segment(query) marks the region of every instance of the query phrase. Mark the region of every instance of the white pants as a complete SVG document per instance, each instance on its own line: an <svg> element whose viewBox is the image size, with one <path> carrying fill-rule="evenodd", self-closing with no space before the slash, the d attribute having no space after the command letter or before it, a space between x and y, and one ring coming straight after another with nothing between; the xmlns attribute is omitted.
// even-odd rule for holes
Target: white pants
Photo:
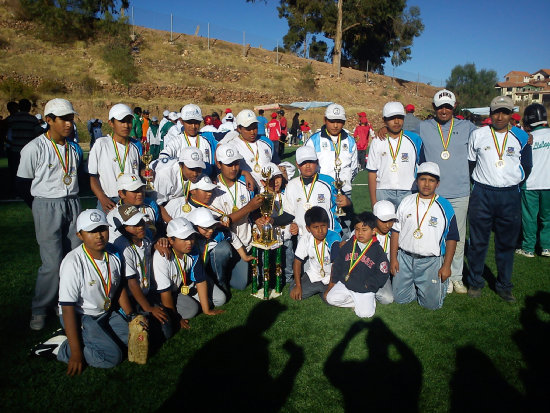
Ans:
<svg viewBox="0 0 550 413"><path fill-rule="evenodd" d="M362 318L369 318L373 316L375 312L376 306L375 293L371 292L365 293L359 293L349 290L343 283L339 281L334 286L328 293L326 299L328 304L340 307L354 307L355 314Z"/></svg>

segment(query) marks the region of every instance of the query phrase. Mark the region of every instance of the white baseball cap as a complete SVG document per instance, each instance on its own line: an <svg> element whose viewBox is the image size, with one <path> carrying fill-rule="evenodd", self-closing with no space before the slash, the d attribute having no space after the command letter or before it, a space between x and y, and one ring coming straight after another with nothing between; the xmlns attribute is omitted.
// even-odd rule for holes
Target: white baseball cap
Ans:
<svg viewBox="0 0 550 413"><path fill-rule="evenodd" d="M172 219L168 224L166 234L169 237L175 237L181 239L186 239L196 232L194 229L192 224L186 219L182 217Z"/></svg>
<svg viewBox="0 0 550 413"><path fill-rule="evenodd" d="M181 110L181 114L180 118L184 121L194 120L202 122L203 120L202 113L200 107L194 104L190 104L183 106Z"/></svg>
<svg viewBox="0 0 550 413"><path fill-rule="evenodd" d="M283 174L282 172L276 164L272 162L270 162L266 164L262 169L269 170L271 171L271 178L273 178L277 176L282 176Z"/></svg>
<svg viewBox="0 0 550 413"><path fill-rule="evenodd" d="M434 95L433 102L434 106L437 108L445 104L448 104L454 107L456 103L456 98L453 92L450 91L446 89L444 89L439 91Z"/></svg>
<svg viewBox="0 0 550 413"><path fill-rule="evenodd" d="M179 117L179 114L176 112L170 112L168 116L169 120L173 121L177 121Z"/></svg>
<svg viewBox="0 0 550 413"><path fill-rule="evenodd" d="M232 113L228 113L225 117L225 120L231 120L231 122L234 118L234 115Z"/></svg>
<svg viewBox="0 0 550 413"><path fill-rule="evenodd" d="M405 116L405 110L401 102L389 102L387 103L386 103L383 109L383 117L386 118L390 118L394 116Z"/></svg>
<svg viewBox="0 0 550 413"><path fill-rule="evenodd" d="M283 162L282 162L278 165L279 169L284 168L286 173L286 177L284 172L283 175L288 181L294 177L296 166L287 161Z"/></svg>
<svg viewBox="0 0 550 413"><path fill-rule="evenodd" d="M236 118L237 124L237 125L245 127L247 127L254 123L257 123L258 121L257 117L253 111L249 109L246 109L239 112ZM226 114L226 118L228 118L230 114Z"/></svg>
<svg viewBox="0 0 550 413"><path fill-rule="evenodd" d="M212 183L211 179L207 176L205 175L200 178L197 182L193 183L191 183L190 188L190 190L199 189L206 191L210 191L214 190L217 186L216 185Z"/></svg>
<svg viewBox="0 0 550 413"><path fill-rule="evenodd" d="M346 118L345 111L342 105L336 104L334 103L329 105L326 109L325 114L325 118L331 120L339 120L346 121Z"/></svg>
<svg viewBox="0 0 550 413"><path fill-rule="evenodd" d="M166 117L168 117L170 115L170 111L168 110L164 110L163 112L163 116Z"/></svg>
<svg viewBox="0 0 550 413"><path fill-rule="evenodd" d="M296 164L300 164L306 161L318 161L317 153L316 153L315 149L310 146L303 146L299 148L298 148L295 153L296 157Z"/></svg>
<svg viewBox="0 0 550 413"><path fill-rule="evenodd" d="M133 174L121 174L117 179L117 190L135 191L139 189L145 185L137 175Z"/></svg>
<svg viewBox="0 0 550 413"><path fill-rule="evenodd" d="M186 167L191 168L201 168L205 170L206 166L203 159L203 155L201 151L197 148L193 147L186 147L182 149L179 158L179 162L182 162Z"/></svg>
<svg viewBox="0 0 550 413"><path fill-rule="evenodd" d="M218 222L213 216L212 212L208 209L203 207L199 207L190 212L187 216L187 219L192 223L197 226L203 227L204 228L208 228L214 225L218 224Z"/></svg>
<svg viewBox="0 0 550 413"><path fill-rule="evenodd" d="M229 143L225 144L219 144L216 149L216 159L225 165L231 164L237 160L243 159L242 155L240 154L238 150L234 145Z"/></svg>
<svg viewBox="0 0 550 413"><path fill-rule="evenodd" d="M151 119L151 121L156 122L158 121L158 118L155 116L154 115Z"/></svg>
<svg viewBox="0 0 550 413"><path fill-rule="evenodd" d="M133 114L131 109L128 105L121 103L117 103L119 104L116 104L110 109L109 114L109 120L113 119L113 118L120 121L128 116L133 116Z"/></svg>
<svg viewBox="0 0 550 413"><path fill-rule="evenodd" d="M376 202L373 208L373 213L379 220L384 221L397 220L397 216L395 212L395 207L391 201L385 200L380 201Z"/></svg>
<svg viewBox="0 0 550 413"><path fill-rule="evenodd" d="M123 204L118 207L118 211L121 218L122 225L128 225L132 226L136 225L141 221L148 217L148 216L139 211L135 206L131 205Z"/></svg>
<svg viewBox="0 0 550 413"><path fill-rule="evenodd" d="M429 174L435 176L439 178L440 176L440 170L439 165L433 162L425 162L418 166L417 171L417 177L421 175L422 174Z"/></svg>
<svg viewBox="0 0 550 413"><path fill-rule="evenodd" d="M91 231L95 229L100 226L110 226L106 219L106 215L103 211L96 209L88 209L81 212L77 218L77 222L76 226L78 231Z"/></svg>
<svg viewBox="0 0 550 413"><path fill-rule="evenodd" d="M47 102L44 109L44 116L51 114L55 116L64 116L69 114L73 114L78 115L78 114L74 109L72 105L68 100L59 98L55 98Z"/></svg>

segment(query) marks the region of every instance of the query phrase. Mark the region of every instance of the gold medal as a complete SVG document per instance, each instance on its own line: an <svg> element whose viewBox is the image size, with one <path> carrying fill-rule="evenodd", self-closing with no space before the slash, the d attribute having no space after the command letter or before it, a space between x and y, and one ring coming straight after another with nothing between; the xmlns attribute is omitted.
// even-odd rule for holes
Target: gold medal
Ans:
<svg viewBox="0 0 550 413"><path fill-rule="evenodd" d="M312 206L310 203L305 203L304 206L304 208L306 211L310 209Z"/></svg>
<svg viewBox="0 0 550 413"><path fill-rule="evenodd" d="M257 162L254 167L254 172L259 173L261 172L261 168L259 164Z"/></svg>
<svg viewBox="0 0 550 413"><path fill-rule="evenodd" d="M184 213L188 213L191 212L192 209L190 205L188 204L190 203L187 203L182 206L182 210Z"/></svg>
<svg viewBox="0 0 550 413"><path fill-rule="evenodd" d="M104 310L107 311L110 309L111 305L111 299L109 298L105 298L104 305Z"/></svg>
<svg viewBox="0 0 550 413"><path fill-rule="evenodd" d="M120 173L119 174L117 178L119 178L125 173L122 172Z"/></svg>
<svg viewBox="0 0 550 413"><path fill-rule="evenodd" d="M324 269L321 269L320 272L321 277L324 278L325 277L325 273Z"/></svg>
<svg viewBox="0 0 550 413"><path fill-rule="evenodd" d="M68 174L65 174L63 178L63 183L67 186L71 185L72 181L72 177Z"/></svg>
<svg viewBox="0 0 550 413"><path fill-rule="evenodd" d="M232 211L233 213L239 211L239 208L237 206L233 206Z"/></svg>
<svg viewBox="0 0 550 413"><path fill-rule="evenodd" d="M505 161L501 159L500 159L496 162L496 166L499 168L501 168L505 166Z"/></svg>
<svg viewBox="0 0 550 413"><path fill-rule="evenodd" d="M180 290L182 295L188 295L190 290L190 287L187 285L182 285Z"/></svg>
<svg viewBox="0 0 550 413"><path fill-rule="evenodd" d="M421 239L423 236L423 234L421 230L420 229L416 229L413 233L413 237L416 239Z"/></svg>
<svg viewBox="0 0 550 413"><path fill-rule="evenodd" d="M335 164L337 167L342 165L342 160L341 162L340 158L336 158L335 163Z"/></svg>
<svg viewBox="0 0 550 413"><path fill-rule="evenodd" d="M397 172L398 168L398 166L394 161L390 167L390 171L393 172Z"/></svg>
<svg viewBox="0 0 550 413"><path fill-rule="evenodd" d="M441 152L441 158L444 160L448 160L450 157L450 152L446 150L445 150Z"/></svg>
<svg viewBox="0 0 550 413"><path fill-rule="evenodd" d="M148 288L149 284L149 282L147 278L144 278L143 281L143 286L144 288Z"/></svg>

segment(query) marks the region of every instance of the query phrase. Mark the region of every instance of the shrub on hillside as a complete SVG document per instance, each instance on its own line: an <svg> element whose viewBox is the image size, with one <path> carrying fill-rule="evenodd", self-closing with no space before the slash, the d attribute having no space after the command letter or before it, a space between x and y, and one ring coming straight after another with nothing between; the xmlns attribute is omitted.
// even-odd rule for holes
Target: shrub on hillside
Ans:
<svg viewBox="0 0 550 413"><path fill-rule="evenodd" d="M109 72L113 79L114 80L126 86L128 86L136 81L138 72L134 62L134 61L129 44L111 43L105 47L102 54L103 60L109 65Z"/></svg>
<svg viewBox="0 0 550 413"><path fill-rule="evenodd" d="M315 87L316 87L313 66L309 63L300 69L300 78L298 86L298 90L303 94L307 95L315 92Z"/></svg>
<svg viewBox="0 0 550 413"><path fill-rule="evenodd" d="M39 97L32 87L24 83L12 78L8 78L1 82L0 83L0 92L6 100L19 100L25 98L29 100L35 104Z"/></svg>
<svg viewBox="0 0 550 413"><path fill-rule="evenodd" d="M42 81L38 89L41 93L48 94L57 95L62 94L66 94L68 91L67 87L62 82L55 80L47 79Z"/></svg>
<svg viewBox="0 0 550 413"><path fill-rule="evenodd" d="M99 82L93 78L88 75L84 75L79 82L79 89L84 93L89 94L93 94L101 90L101 86Z"/></svg>

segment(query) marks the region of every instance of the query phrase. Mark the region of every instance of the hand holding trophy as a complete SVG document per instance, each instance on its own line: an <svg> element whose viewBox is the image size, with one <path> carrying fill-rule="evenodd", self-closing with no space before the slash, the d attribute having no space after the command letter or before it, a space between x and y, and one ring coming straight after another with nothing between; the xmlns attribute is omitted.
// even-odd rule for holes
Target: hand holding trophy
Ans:
<svg viewBox="0 0 550 413"><path fill-rule="evenodd" d="M340 178L341 162L335 162L335 175L334 186L337 190L337 194L343 194L342 189L344 185L344 183ZM336 211L336 215L339 216L345 216L346 214L340 206L338 206ZM337 158L337 161L339 161L339 158Z"/></svg>
<svg viewBox="0 0 550 413"><path fill-rule="evenodd" d="M143 172L143 176L146 181L146 191L153 191L154 189L152 182L153 180L153 171L149 166L153 159L153 157L150 151L150 146L148 142L144 143L144 147L145 146L143 155L141 155L141 161L145 164L145 168Z"/></svg>

